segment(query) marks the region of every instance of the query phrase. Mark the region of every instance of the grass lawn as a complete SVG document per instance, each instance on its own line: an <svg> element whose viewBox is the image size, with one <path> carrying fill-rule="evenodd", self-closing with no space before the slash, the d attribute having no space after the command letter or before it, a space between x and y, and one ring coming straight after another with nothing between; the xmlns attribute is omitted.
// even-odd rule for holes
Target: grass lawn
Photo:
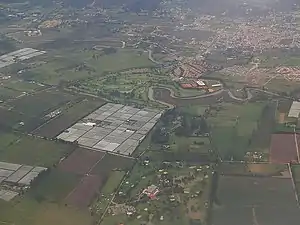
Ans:
<svg viewBox="0 0 300 225"><path fill-rule="evenodd" d="M53 141L49 141L33 137L27 136L21 136L21 138L16 141L12 144L6 147L2 147L0 150L0 157L1 161L5 161L13 163L25 164L33 166L41 166L50 167L59 161L61 157L65 156L67 154L73 149L73 145L64 144ZM10 137L14 140L15 140L15 137Z"/></svg>

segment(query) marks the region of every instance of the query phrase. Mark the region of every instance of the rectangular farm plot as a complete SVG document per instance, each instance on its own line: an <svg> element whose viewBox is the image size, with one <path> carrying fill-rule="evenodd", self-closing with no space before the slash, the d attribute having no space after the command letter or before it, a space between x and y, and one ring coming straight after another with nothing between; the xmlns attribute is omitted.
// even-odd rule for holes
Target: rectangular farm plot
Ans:
<svg viewBox="0 0 300 225"><path fill-rule="evenodd" d="M237 224L250 225L256 224L273 225L296 225L300 224L300 213L293 188L292 181L290 178L284 178L270 177L266 178L250 177L222 176L219 183L218 199L220 204L215 207L213 214L213 225L230 225Z"/></svg>
<svg viewBox="0 0 300 225"><path fill-rule="evenodd" d="M296 138L294 134L273 134L271 139L270 156L270 162L275 163L284 163L282 164L288 163L294 161L298 161L298 142L300 138L300 135L296 134Z"/></svg>
<svg viewBox="0 0 300 225"><path fill-rule="evenodd" d="M74 123L92 112L105 103L105 102L101 100L85 99L65 110L57 117L35 130L33 133L37 135L50 138L54 138L66 129L73 125Z"/></svg>
<svg viewBox="0 0 300 225"><path fill-rule="evenodd" d="M100 152L96 151L92 151L81 148L77 148L72 154L62 161L59 165L59 169L64 171L73 173L81 175L87 174L90 170L92 170L95 165L104 157L105 153Z"/></svg>
<svg viewBox="0 0 300 225"><path fill-rule="evenodd" d="M84 177L75 189L67 196L66 201L69 204L75 206L79 208L84 208L88 206L92 200L93 198L100 189L102 185L102 178L99 176L93 175L89 175Z"/></svg>
<svg viewBox="0 0 300 225"><path fill-rule="evenodd" d="M80 146L91 148L98 151L104 151L118 153L124 155L131 155L148 133L155 125L161 116L162 112L154 109L140 109L119 104L108 103L101 107L59 135L57 138L70 142L78 142Z"/></svg>

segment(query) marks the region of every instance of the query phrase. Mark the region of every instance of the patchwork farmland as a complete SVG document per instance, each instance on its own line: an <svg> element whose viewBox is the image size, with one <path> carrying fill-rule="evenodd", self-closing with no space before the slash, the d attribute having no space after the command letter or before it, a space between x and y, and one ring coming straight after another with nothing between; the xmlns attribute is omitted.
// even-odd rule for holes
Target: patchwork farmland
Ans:
<svg viewBox="0 0 300 225"><path fill-rule="evenodd" d="M92 201L94 197L98 194L102 187L106 182L109 177L112 170L117 168L120 171L124 171L124 176L126 171L133 166L134 160L132 159L126 158L119 156L112 155L102 152L81 148L77 148L66 158L58 165L58 169L63 172L73 174L80 177L79 181L77 183L71 191L65 196L64 201L67 204L80 208L86 208Z"/></svg>
<svg viewBox="0 0 300 225"><path fill-rule="evenodd" d="M105 153L94 151L90 151L82 148L78 148L69 156L60 163L58 167L60 170L77 174L79 175L83 175L88 174L92 171L99 161L104 157Z"/></svg>
<svg viewBox="0 0 300 225"><path fill-rule="evenodd" d="M282 164L293 162L299 162L299 146L298 142L300 139L300 135L298 134L273 134L271 139L270 154L270 162L275 163L284 163Z"/></svg>
<svg viewBox="0 0 300 225"><path fill-rule="evenodd" d="M68 204L70 204L79 208L84 208L88 207L94 197L96 197L97 192L98 192L103 184L103 180L99 176L93 175L86 175L88 176L84 176L76 188L66 197L65 202Z"/></svg>
<svg viewBox="0 0 300 225"><path fill-rule="evenodd" d="M300 218L299 210L295 196L291 179L283 177L269 177L267 178L251 177L222 176L220 179L218 195L218 204L215 208L213 214L213 225L224 225L241 224L245 225L262 224L282 225L284 224L295 225L299 224Z"/></svg>

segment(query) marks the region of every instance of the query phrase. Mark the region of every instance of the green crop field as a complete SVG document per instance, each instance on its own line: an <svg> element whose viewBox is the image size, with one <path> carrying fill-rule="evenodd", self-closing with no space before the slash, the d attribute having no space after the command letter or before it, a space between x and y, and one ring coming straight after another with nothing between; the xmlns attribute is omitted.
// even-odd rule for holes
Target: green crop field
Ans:
<svg viewBox="0 0 300 225"><path fill-rule="evenodd" d="M213 116L209 116L208 121L211 127L212 137L213 146L217 149L219 153L223 158L230 159L233 157L235 159L242 159L250 146L253 133L257 128L261 117L263 108L265 105L265 103L257 103L235 104L226 103L221 106L220 110L215 112L211 112Z"/></svg>
<svg viewBox="0 0 300 225"><path fill-rule="evenodd" d="M51 169L51 171L41 175L38 179L36 183L31 188L25 196L29 196L38 202L51 202L62 203L67 196L76 186L80 182L80 177L74 174L61 171L57 169Z"/></svg>
<svg viewBox="0 0 300 225"><path fill-rule="evenodd" d="M104 186L102 187L101 192L103 194L108 195L112 193L113 193L120 183L123 178L125 174L125 172L123 171L113 171L109 173L109 177L106 182Z"/></svg>
<svg viewBox="0 0 300 225"><path fill-rule="evenodd" d="M75 225L90 224L92 220L87 210L80 210L70 207L49 202L44 202L40 203L29 197L26 195L22 197L18 197L14 200L10 202L5 202L0 199L0 223L3 224L26 225L41 225L39 224L48 225L58 224L63 225Z"/></svg>
<svg viewBox="0 0 300 225"><path fill-rule="evenodd" d="M22 136L18 137L10 134L4 134L1 139L5 139L8 137L11 139L6 142L8 143L6 147L2 145L0 151L0 157L1 161L7 161L7 162L23 164L34 166L43 166L50 167L57 163L63 157L75 148L72 145L59 143L58 142L45 140L29 136Z"/></svg>

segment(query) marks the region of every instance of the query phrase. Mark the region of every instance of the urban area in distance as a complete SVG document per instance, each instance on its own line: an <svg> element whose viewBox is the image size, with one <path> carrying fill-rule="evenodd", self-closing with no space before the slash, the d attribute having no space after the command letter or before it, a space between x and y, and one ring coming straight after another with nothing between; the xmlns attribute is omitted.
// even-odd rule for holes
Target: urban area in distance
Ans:
<svg viewBox="0 0 300 225"><path fill-rule="evenodd" d="M0 225L300 225L300 0L0 0Z"/></svg>

